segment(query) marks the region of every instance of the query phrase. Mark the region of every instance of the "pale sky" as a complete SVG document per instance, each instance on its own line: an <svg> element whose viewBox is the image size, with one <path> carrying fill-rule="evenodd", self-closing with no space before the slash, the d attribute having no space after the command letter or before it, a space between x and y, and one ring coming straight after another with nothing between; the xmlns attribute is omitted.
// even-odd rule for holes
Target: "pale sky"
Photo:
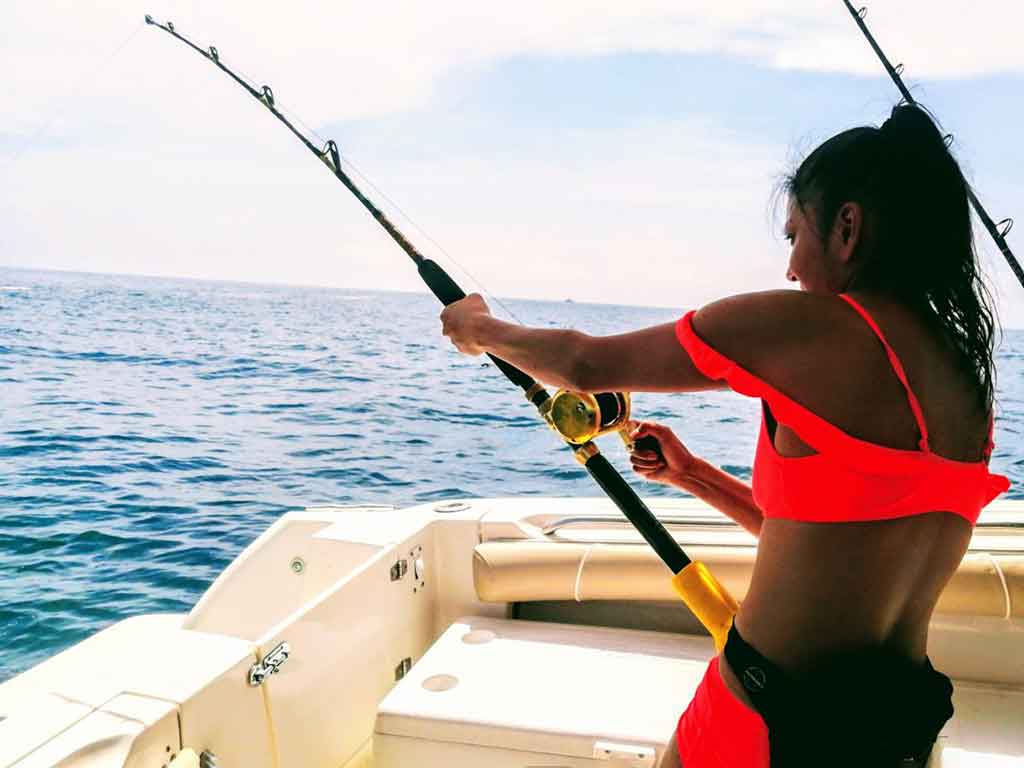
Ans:
<svg viewBox="0 0 1024 768"><path fill-rule="evenodd" d="M769 210L775 181L821 140L856 124L879 124L899 97L841 3L772 0L488 3L479 1L282 3L109 0L85 3L8 0L0 5L0 64L6 97L0 101L0 265L420 291L420 280L405 256L328 171L239 87L194 52L143 21L144 13L169 21L201 46L216 45L225 64L272 86L278 101L324 138L335 138L343 154L494 295L688 308L731 293L783 287L787 250ZM1024 217L1024 151L1019 140L1024 51L1018 40L1024 9L1011 1L979 0L968 6L921 0L877 0L869 5L867 23L916 94L957 138L953 148L992 218ZM984 269L992 277L1004 326L1024 328L1024 293L981 227L976 229ZM423 252L451 265L432 243L370 188L365 189ZM480 288L453 269L467 291Z"/></svg>

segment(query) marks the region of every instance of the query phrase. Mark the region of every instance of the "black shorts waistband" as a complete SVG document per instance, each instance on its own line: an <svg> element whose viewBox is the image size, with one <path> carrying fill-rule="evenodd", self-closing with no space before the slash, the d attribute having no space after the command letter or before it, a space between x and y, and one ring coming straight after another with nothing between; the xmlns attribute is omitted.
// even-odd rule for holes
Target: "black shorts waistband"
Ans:
<svg viewBox="0 0 1024 768"><path fill-rule="evenodd" d="M941 728L952 715L952 685L948 677L935 670L927 657L918 665L883 649L867 649L837 654L796 678L779 667L746 642L734 625L730 629L723 655L768 726L773 766L800 765L799 760L822 759L821 751L846 750L851 765L869 758L874 766L900 765L902 760L918 760L927 756ZM840 755L828 764L847 764Z"/></svg>

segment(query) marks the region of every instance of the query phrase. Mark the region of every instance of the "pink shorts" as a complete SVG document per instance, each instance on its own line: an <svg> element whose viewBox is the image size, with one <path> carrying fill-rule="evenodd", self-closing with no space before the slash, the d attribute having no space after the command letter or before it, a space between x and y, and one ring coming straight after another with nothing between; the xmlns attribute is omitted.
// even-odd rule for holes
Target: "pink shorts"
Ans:
<svg viewBox="0 0 1024 768"><path fill-rule="evenodd" d="M740 700L728 689L719 671L719 657L715 656L710 663L692 701L680 719L677 731L677 745L683 768L767 768L769 764L768 729L762 717Z"/></svg>

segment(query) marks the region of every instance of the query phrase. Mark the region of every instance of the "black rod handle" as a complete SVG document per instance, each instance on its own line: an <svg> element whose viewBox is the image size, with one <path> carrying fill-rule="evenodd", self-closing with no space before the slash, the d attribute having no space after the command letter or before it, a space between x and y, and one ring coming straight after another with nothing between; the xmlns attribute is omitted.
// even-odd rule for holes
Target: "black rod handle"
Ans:
<svg viewBox="0 0 1024 768"><path fill-rule="evenodd" d="M418 263L418 271L421 277L437 298L446 306L466 297L465 293L454 281L443 268L431 259L424 259Z"/></svg>
<svg viewBox="0 0 1024 768"><path fill-rule="evenodd" d="M628 484L602 454L598 453L587 460L585 467L598 484L610 497L675 575L691 562L678 543Z"/></svg>

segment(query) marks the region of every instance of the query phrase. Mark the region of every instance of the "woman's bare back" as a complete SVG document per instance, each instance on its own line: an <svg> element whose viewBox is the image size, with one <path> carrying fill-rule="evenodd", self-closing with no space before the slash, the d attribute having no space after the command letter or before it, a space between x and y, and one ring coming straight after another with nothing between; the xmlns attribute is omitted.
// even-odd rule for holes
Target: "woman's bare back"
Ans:
<svg viewBox="0 0 1024 768"><path fill-rule="evenodd" d="M753 647L794 675L823 657L852 647L884 647L915 661L925 656L928 623L938 598L966 551L972 526L959 515L938 511L886 521L838 523L812 523L773 518L764 521L751 586L736 618L737 629ZM816 335L824 342L798 349L790 360L752 361L756 373L856 438L900 449L915 450L920 435L905 393L876 337L862 319L837 297L821 297L823 321L835 331ZM958 461L979 461L987 433L987 414L980 413L969 379L956 368L954 354L905 308L869 295L854 295L876 321L903 364L911 386L921 404L933 452ZM773 424L775 449L784 456L807 456L815 451L783 424ZM720 663L725 682L747 705L751 703L724 658ZM743 363L743 350L725 350L726 354Z"/></svg>

